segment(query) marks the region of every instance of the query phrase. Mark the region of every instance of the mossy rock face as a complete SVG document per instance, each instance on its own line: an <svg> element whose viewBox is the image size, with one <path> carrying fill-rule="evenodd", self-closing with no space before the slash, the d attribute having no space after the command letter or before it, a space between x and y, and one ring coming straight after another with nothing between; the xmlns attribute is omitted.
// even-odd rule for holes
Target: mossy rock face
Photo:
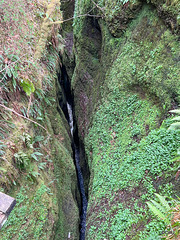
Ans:
<svg viewBox="0 0 180 240"><path fill-rule="evenodd" d="M164 20L165 24L174 32L178 34L180 31L180 20L179 22L180 17L179 10L180 6L180 2L176 0L151 0L146 2L151 3L157 8L157 12L159 16L160 17Z"/></svg>
<svg viewBox="0 0 180 240"><path fill-rule="evenodd" d="M62 53L61 51L62 62L66 69L69 79L72 79L73 72L75 67L75 58L73 50L73 44L74 40L73 31L73 23L74 5L74 1L65 1L61 3L61 10L63 13L63 17L64 23L62 24L62 28L60 32L63 38L63 42L64 46ZM72 20L67 20L70 19Z"/></svg>
<svg viewBox="0 0 180 240"><path fill-rule="evenodd" d="M164 230L165 226L157 220L155 220L148 210L146 203L149 199L154 198L153 193L158 192L162 195L172 196L174 194L179 194L175 184L174 174L171 170L170 160L176 155L179 139L179 133L167 130L168 123L165 127L158 128L161 113L157 106L153 105L150 99L142 99L140 95L135 95L129 92L123 92L115 89L105 97L103 103L99 108L94 117L93 123L85 140L86 151L88 152L90 172L89 196L87 218L87 224L86 239L117 239L124 239L128 238L133 239L148 239L152 236L158 237Z"/></svg>
<svg viewBox="0 0 180 240"><path fill-rule="evenodd" d="M54 157L55 163L55 173L58 177L57 184L57 188L58 210L59 208L58 216L58 220L56 225L55 234L55 239L65 239L68 237L69 231L74 239L79 239L79 211L77 206L75 202L76 197L78 194L77 183L77 179L75 169L72 158L68 151L56 140L53 143L53 149L52 149Z"/></svg>
<svg viewBox="0 0 180 240"><path fill-rule="evenodd" d="M58 218L55 229L54 239L67 239L69 232L74 239L79 239L79 232L78 228L79 224L79 210L75 199L79 198L79 193L76 172L75 167L72 156L73 156L71 145L71 139L70 130L68 124L62 111L59 106L59 101L58 96L62 94L59 84L57 83L57 79L53 82L53 87L49 93L50 96L56 99L54 103L48 111L48 115L46 117L46 122L51 132L54 136L51 143L52 147L51 151L54 161L54 167L55 175L57 178L57 188L58 210Z"/></svg>
<svg viewBox="0 0 180 240"><path fill-rule="evenodd" d="M9 143L9 149L6 153L6 161L8 164L8 177L5 175L3 179L7 181L1 185L10 196L14 196L17 200L17 203L1 233L1 239L8 239L12 238L19 239L64 239L68 238L69 231L74 239L79 239L79 234L78 230L79 222L79 211L76 200L79 196L77 185L77 181L76 172L72 156L71 140L69 127L62 112L60 115L58 111L59 105L56 99L56 79L52 79L52 88L46 96L46 102L42 103L44 111L42 116L46 124L48 130L48 134L42 132L26 121L20 120L15 124L16 128L13 129L11 140ZM49 99L51 99L51 105L46 105ZM18 161L22 164L17 166Z"/></svg>
<svg viewBox="0 0 180 240"><path fill-rule="evenodd" d="M179 71L179 56L180 48L177 36L172 33L158 16L155 8L144 3L142 9L136 14L134 19L128 23L123 34L115 36L105 19L98 20L95 24L87 18L75 22L75 48L76 66L73 77L73 87L75 99L75 107L81 138L85 137L85 145L90 170L89 199L87 217L87 228L86 239L160 239L159 235L164 231L165 225L154 218L147 209L146 201L153 198L155 192L170 196L178 192L169 161L175 156L178 149L179 133L167 130L171 120L169 120L161 126L162 119L171 107L176 107L180 101L179 96L180 92ZM92 29L99 30L99 53L97 44L91 40ZM87 34L86 25L90 30Z"/></svg>
<svg viewBox="0 0 180 240"><path fill-rule="evenodd" d="M85 18L75 25L75 44L74 44L76 60L76 65L72 81L72 85L75 99L76 113L80 135L84 136L86 135L93 111L97 107L97 103L101 98L101 92L103 95L107 93L100 90L103 83L108 93L113 88L114 82L118 82L119 88L126 90L129 89L136 92L141 92L142 94L151 96L153 100L163 108L166 109L170 108L171 104L176 104L179 100L180 83L178 78L179 74L179 46L178 37L171 32L158 17L155 9L149 6L145 5L140 12L136 15L136 19L131 22L123 35L119 38L114 38L110 32L107 23L102 20L92 22L89 18ZM96 36L96 41L93 40L93 32ZM76 32L76 27L81 27L78 32ZM104 78L106 82L104 83Z"/></svg>
<svg viewBox="0 0 180 240"><path fill-rule="evenodd" d="M88 18L85 22L81 31L81 35L75 36L75 47L76 65L73 76L72 81L72 85L74 96L74 100L76 117L81 138L83 138L90 122L90 117L94 106L99 98L100 91L100 87L102 84L101 73L100 69L101 69L100 61L101 55L101 31L98 22L93 20L92 18Z"/></svg>
<svg viewBox="0 0 180 240"><path fill-rule="evenodd" d="M123 38L119 39L119 48L120 50L112 64L112 68L107 73L107 82L110 90L113 86L112 83L118 82L120 89L130 89L136 91L143 92L152 97L157 104L166 109L170 107L172 102L179 102L179 93L180 89L179 74L180 74L179 67L179 53L180 47L177 36L172 35L172 34L157 17L153 10L145 6L138 18L131 23ZM110 47L109 42L106 47Z"/></svg>
<svg viewBox="0 0 180 240"><path fill-rule="evenodd" d="M138 0L136 1L125 1L124 3L120 1L106 1L104 9L105 13L103 14L105 15L104 18L111 33L114 37L118 37L122 36L127 27L129 22L134 18L135 18L137 13L140 9L142 6L142 2Z"/></svg>

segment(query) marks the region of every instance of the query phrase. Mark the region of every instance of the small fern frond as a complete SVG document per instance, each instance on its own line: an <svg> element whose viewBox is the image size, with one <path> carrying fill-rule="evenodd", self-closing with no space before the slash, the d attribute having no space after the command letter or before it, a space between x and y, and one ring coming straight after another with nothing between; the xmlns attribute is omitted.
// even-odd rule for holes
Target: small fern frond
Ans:
<svg viewBox="0 0 180 240"><path fill-rule="evenodd" d="M22 138L27 148L33 148L32 143L32 138L29 134L25 133L24 132Z"/></svg>
<svg viewBox="0 0 180 240"><path fill-rule="evenodd" d="M168 129L169 130L179 130L180 128L180 116L178 116L172 119L174 121L178 121L179 122L172 123ZM169 111L172 113L180 114L180 109L175 109L173 110Z"/></svg>
<svg viewBox="0 0 180 240"><path fill-rule="evenodd" d="M180 121L180 116L173 118L172 120L176 121Z"/></svg>
<svg viewBox="0 0 180 240"><path fill-rule="evenodd" d="M160 203L166 210L166 212L170 210L170 206L168 202L166 201L165 197L160 195L156 193L155 194L157 198L158 198Z"/></svg>
<svg viewBox="0 0 180 240"><path fill-rule="evenodd" d="M172 123L168 129L169 130L173 130L180 129L180 122L175 122L177 123Z"/></svg>
<svg viewBox="0 0 180 240"><path fill-rule="evenodd" d="M173 109L175 110L171 110L168 112L180 114L180 109Z"/></svg>
<svg viewBox="0 0 180 240"><path fill-rule="evenodd" d="M157 199L157 201L153 200L152 199L149 203L148 201L147 204L149 208L154 214L156 216L160 219L164 221L167 225L170 225L171 221L171 216L170 212L171 208L167 200L165 199L167 198L156 193L155 194L155 195Z"/></svg>
<svg viewBox="0 0 180 240"><path fill-rule="evenodd" d="M30 161L30 160L27 154L21 151L18 151L20 152L14 154L15 160L17 165L20 169L24 169L25 168L29 165Z"/></svg>
<svg viewBox="0 0 180 240"><path fill-rule="evenodd" d="M164 221L168 224L171 222L167 219L165 214L163 213L155 206L150 202L147 202L147 204L148 206L155 216L156 216L160 219Z"/></svg>
<svg viewBox="0 0 180 240"><path fill-rule="evenodd" d="M163 206L159 203L153 200L151 200L151 201L156 208L159 209L164 215L167 211L165 207L164 209L164 206Z"/></svg>

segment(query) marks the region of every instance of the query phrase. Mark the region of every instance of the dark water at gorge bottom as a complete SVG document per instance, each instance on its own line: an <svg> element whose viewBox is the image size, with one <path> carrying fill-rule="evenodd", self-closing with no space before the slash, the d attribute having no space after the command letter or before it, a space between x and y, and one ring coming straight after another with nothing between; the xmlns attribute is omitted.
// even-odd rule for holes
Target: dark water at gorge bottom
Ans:
<svg viewBox="0 0 180 240"><path fill-rule="evenodd" d="M60 105L69 124L71 134L72 138L72 146L74 158L74 162L75 164L78 182L78 185L81 199L81 203L79 204L80 212L80 224L79 228L80 234L80 240L85 240L86 222L86 217L88 201L87 200L86 193L84 185L84 181L82 171L81 172L80 160L81 158L81 162L83 161L82 156L80 157L80 153L81 151L79 141L77 128L76 126L76 131L74 131L74 126L76 125L75 118L73 114L73 99L71 91L70 82L70 81L67 74L66 69L64 65L62 65L61 72L62 70L59 80L61 87L63 95L63 99L61 99L61 101ZM90 173L88 171L88 173L86 175Z"/></svg>
<svg viewBox="0 0 180 240"><path fill-rule="evenodd" d="M81 198L81 205L80 224L80 240L85 240L86 223L86 219L87 207L88 204L85 192L84 183L84 181L80 165L80 161L79 148L77 144L75 142L73 136L73 128L74 124L73 117L73 113L71 104L67 103L68 114L69 118L69 124L71 132L72 137L73 139L72 143L72 147L74 152L74 157L76 169L78 181Z"/></svg>

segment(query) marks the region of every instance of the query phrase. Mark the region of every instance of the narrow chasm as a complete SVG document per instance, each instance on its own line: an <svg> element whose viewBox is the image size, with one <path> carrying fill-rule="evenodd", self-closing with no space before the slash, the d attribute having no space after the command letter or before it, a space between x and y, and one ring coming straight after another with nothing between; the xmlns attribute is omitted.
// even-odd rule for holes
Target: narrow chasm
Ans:
<svg viewBox="0 0 180 240"><path fill-rule="evenodd" d="M86 222L86 216L88 201L88 190L89 174L89 170L86 157L83 143L79 141L78 132L78 128L77 126L74 111L75 113L75 108L73 98L73 94L71 90L71 83L68 76L66 70L66 68L63 64L61 67L61 71L58 78L61 87L62 95L60 99L58 99L59 101L60 106L68 122L70 129L70 133L72 140L72 146L74 163L76 168L76 172L78 181L78 186L80 198L79 198L77 193L76 195L76 200L79 208L80 220L79 228L80 236L79 240L85 240Z"/></svg>

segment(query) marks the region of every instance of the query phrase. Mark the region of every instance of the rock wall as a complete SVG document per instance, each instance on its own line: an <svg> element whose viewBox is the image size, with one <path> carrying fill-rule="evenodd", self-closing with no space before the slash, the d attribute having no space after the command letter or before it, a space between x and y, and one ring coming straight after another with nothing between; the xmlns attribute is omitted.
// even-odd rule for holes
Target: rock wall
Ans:
<svg viewBox="0 0 180 240"><path fill-rule="evenodd" d="M73 160L73 155L71 147L71 137L69 127L62 111L59 105L59 101L62 101L62 93L58 81L61 61L59 55L60 49L62 52L62 39L59 33L59 23L61 19L60 8L60 1L50 1L19 1L3 2L0 10L1 14L1 27L2 33L0 41L2 45L0 59L0 69L1 83L0 102L1 106L0 115L0 133L1 137L0 146L1 150L0 155L1 159L0 168L1 172L0 177L1 191L8 194L16 199L17 203L8 220L1 230L1 239L67 239L69 235L73 239L79 239L79 210L77 205L78 191L76 172Z"/></svg>
<svg viewBox="0 0 180 240"><path fill-rule="evenodd" d="M150 4L140 1L128 1L124 4L119 1L75 1L74 38L75 68L72 80L72 87L74 92L75 110L81 140L84 139L90 171L89 198L88 206L86 239L159 239L166 226L154 218L148 210L146 202L154 197L154 193L158 192L162 195L171 196L178 192L178 182L175 178L169 162L177 153L179 137L178 133L169 131L168 127L172 122L167 111L178 106L180 89L179 74L179 52L180 48L178 38L179 27L177 10L178 2L170 3L173 14L167 3L160 1ZM162 9L166 8L166 14L162 14ZM175 22L174 27L168 23ZM77 17L86 13L85 17Z"/></svg>

